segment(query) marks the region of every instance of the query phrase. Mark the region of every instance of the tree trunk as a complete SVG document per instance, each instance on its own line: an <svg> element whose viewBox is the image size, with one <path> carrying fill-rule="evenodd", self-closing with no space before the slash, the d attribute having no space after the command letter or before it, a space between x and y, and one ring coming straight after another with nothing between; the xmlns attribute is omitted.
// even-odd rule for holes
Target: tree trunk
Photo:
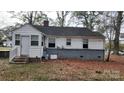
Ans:
<svg viewBox="0 0 124 93"><path fill-rule="evenodd" d="M110 39L109 42L109 48L107 57L106 61L109 62L110 58L111 50L112 43Z"/></svg>
<svg viewBox="0 0 124 93"><path fill-rule="evenodd" d="M114 54L118 55L119 53L119 42L120 30L123 17L123 13L124 12L120 11L118 13L117 19L117 23L115 25L114 30L115 28L115 33L114 46Z"/></svg>
<svg viewBox="0 0 124 93"><path fill-rule="evenodd" d="M33 12L30 12L30 13L29 17L30 15L29 20L29 24L33 24Z"/></svg>

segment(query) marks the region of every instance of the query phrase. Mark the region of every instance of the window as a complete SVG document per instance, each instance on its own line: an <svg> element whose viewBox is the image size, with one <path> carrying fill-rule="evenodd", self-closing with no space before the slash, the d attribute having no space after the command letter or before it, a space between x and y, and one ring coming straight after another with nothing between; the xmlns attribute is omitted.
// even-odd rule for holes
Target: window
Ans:
<svg viewBox="0 0 124 93"><path fill-rule="evenodd" d="M55 38L49 38L49 45L48 43L49 48L55 48Z"/></svg>
<svg viewBox="0 0 124 93"><path fill-rule="evenodd" d="M87 50L88 46L88 39L83 39L83 48L86 48Z"/></svg>
<svg viewBox="0 0 124 93"><path fill-rule="evenodd" d="M38 35L31 35L31 46L38 46L38 37L39 39Z"/></svg>
<svg viewBox="0 0 124 93"><path fill-rule="evenodd" d="M44 46L44 44L45 43L41 42L41 46Z"/></svg>
<svg viewBox="0 0 124 93"><path fill-rule="evenodd" d="M15 34L15 45L20 45L20 34Z"/></svg>
<svg viewBox="0 0 124 93"><path fill-rule="evenodd" d="M101 56L98 56L98 58L101 58Z"/></svg>
<svg viewBox="0 0 124 93"><path fill-rule="evenodd" d="M41 41L41 46L44 46L45 44L45 38L46 37L42 36Z"/></svg>
<svg viewBox="0 0 124 93"><path fill-rule="evenodd" d="M71 39L66 39L66 45L69 46L71 45Z"/></svg>

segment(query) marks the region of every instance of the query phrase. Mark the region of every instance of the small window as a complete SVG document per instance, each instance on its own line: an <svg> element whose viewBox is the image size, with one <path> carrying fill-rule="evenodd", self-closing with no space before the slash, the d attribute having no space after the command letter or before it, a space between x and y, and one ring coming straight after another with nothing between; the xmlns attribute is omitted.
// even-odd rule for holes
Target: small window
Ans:
<svg viewBox="0 0 124 93"><path fill-rule="evenodd" d="M20 45L20 34L15 34L15 45Z"/></svg>
<svg viewBox="0 0 124 93"><path fill-rule="evenodd" d="M85 56L80 56L80 58L83 58Z"/></svg>
<svg viewBox="0 0 124 93"><path fill-rule="evenodd" d="M48 43L49 48L55 48L55 38L49 38L49 45Z"/></svg>
<svg viewBox="0 0 124 93"><path fill-rule="evenodd" d="M41 46L45 46L45 36L42 36L41 41Z"/></svg>
<svg viewBox="0 0 124 93"><path fill-rule="evenodd" d="M44 36L42 36L41 41L41 46L44 46L44 41L45 43Z"/></svg>
<svg viewBox="0 0 124 93"><path fill-rule="evenodd" d="M41 46L44 46L44 44L45 43L41 42Z"/></svg>
<svg viewBox="0 0 124 93"><path fill-rule="evenodd" d="M98 58L101 58L101 56L98 56Z"/></svg>
<svg viewBox="0 0 124 93"><path fill-rule="evenodd" d="M38 46L38 37L39 39L38 35L31 35L31 46Z"/></svg>
<svg viewBox="0 0 124 93"><path fill-rule="evenodd" d="M66 39L66 44L67 46L71 46L71 39Z"/></svg>
<svg viewBox="0 0 124 93"><path fill-rule="evenodd" d="M83 39L83 48L88 49L88 39Z"/></svg>

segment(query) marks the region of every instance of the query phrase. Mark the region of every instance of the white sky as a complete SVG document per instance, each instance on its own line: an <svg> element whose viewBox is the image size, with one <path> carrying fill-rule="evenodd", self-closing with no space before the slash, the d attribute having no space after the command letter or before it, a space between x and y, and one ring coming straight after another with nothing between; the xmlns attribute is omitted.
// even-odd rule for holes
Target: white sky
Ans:
<svg viewBox="0 0 124 93"><path fill-rule="evenodd" d="M45 12L49 18L51 18L55 20L55 19L57 16L55 12L56 11L48 11L46 12Z"/></svg>
<svg viewBox="0 0 124 93"><path fill-rule="evenodd" d="M4 28L3 27L12 25L17 22L21 22L19 20L15 18L11 18L11 14L7 12L0 12L0 28Z"/></svg>

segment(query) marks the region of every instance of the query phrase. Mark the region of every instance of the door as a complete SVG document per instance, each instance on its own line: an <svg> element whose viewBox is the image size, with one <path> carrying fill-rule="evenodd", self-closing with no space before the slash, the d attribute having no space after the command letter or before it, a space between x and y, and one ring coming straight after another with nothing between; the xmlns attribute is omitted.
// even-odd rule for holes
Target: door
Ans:
<svg viewBox="0 0 124 93"><path fill-rule="evenodd" d="M28 56L29 54L29 36L21 36L21 55L24 55Z"/></svg>

